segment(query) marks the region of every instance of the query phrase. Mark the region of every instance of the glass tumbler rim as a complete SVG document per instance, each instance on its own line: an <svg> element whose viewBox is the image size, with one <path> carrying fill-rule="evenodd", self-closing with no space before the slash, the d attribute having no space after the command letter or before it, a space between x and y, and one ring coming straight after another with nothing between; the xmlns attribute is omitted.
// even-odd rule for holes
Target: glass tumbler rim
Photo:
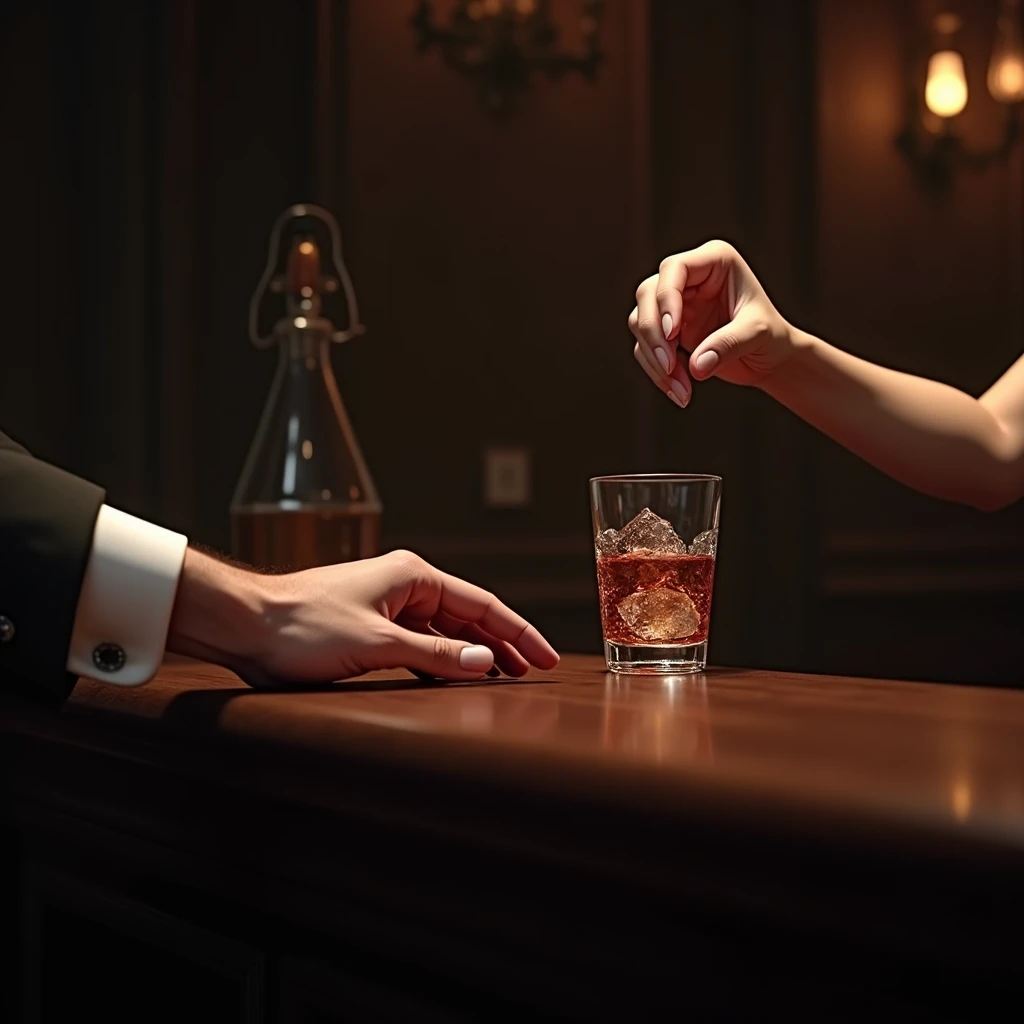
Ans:
<svg viewBox="0 0 1024 1024"><path fill-rule="evenodd" d="M641 483L645 482L666 483L704 483L717 482L721 483L722 477L718 475L693 473L651 473L647 474L619 474L598 476L590 478L589 482L593 484L602 483Z"/></svg>

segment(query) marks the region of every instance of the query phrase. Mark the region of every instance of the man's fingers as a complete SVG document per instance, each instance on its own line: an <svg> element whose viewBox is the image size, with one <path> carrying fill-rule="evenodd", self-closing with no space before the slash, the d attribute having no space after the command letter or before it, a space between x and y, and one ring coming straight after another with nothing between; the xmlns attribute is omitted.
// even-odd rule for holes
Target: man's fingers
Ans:
<svg viewBox="0 0 1024 1024"><path fill-rule="evenodd" d="M559 661L558 654L533 626L486 590L443 572L411 553L398 551L386 556L397 560L396 565L408 580L408 590L394 616L419 627L429 624L441 612L463 622L477 624L483 631L496 639L507 642L531 664L542 669L552 669Z"/></svg>
<svg viewBox="0 0 1024 1024"><path fill-rule="evenodd" d="M422 634L436 637L443 635L428 624L412 623L405 624L399 618L397 622L405 628ZM433 673L413 668L407 669L419 679L429 682L437 679ZM502 674L500 669L495 665L486 672L486 676L492 678L498 677Z"/></svg>
<svg viewBox="0 0 1024 1024"><path fill-rule="evenodd" d="M468 681L482 678L494 665L494 655L488 647L464 642L430 633L421 633L393 624L388 660L396 667L407 668L416 674L459 681Z"/></svg>
<svg viewBox="0 0 1024 1024"><path fill-rule="evenodd" d="M445 612L439 611L432 620L432 625L443 635L471 643L486 646L493 652L496 667L510 676L517 677L527 674L530 666L524 657L507 642L490 635L475 623L465 622L457 619Z"/></svg>
<svg viewBox="0 0 1024 1024"><path fill-rule="evenodd" d="M539 668L552 669L559 663L558 654L533 626L487 591L451 575L436 570L441 591L437 610L467 623L474 623L496 639L505 641L521 654L526 661Z"/></svg>

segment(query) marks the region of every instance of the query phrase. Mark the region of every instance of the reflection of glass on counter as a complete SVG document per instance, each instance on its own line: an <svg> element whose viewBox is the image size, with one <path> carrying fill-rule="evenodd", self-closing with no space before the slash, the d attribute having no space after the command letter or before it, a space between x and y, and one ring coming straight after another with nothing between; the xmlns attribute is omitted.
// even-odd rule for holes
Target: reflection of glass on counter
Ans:
<svg viewBox="0 0 1024 1024"><path fill-rule="evenodd" d="M606 749L633 753L658 761L677 760L709 764L713 759L713 744L706 681L703 674L644 677L610 674L606 676L602 744ZM629 696L629 703L618 700Z"/></svg>
<svg viewBox="0 0 1024 1024"><path fill-rule="evenodd" d="M963 777L959 777L954 780L951 790L951 804L955 818L959 821L964 821L970 816L972 805L972 793L969 780Z"/></svg>
<svg viewBox="0 0 1024 1024"><path fill-rule="evenodd" d="M433 726L458 732L481 735L497 735L504 739L538 740L555 732L559 725L559 702L554 697L515 691L514 686L508 687L497 684L459 686L458 699L451 699L453 687L446 688L447 697L444 701L431 702L428 711L426 703L421 710L422 717L428 718Z"/></svg>

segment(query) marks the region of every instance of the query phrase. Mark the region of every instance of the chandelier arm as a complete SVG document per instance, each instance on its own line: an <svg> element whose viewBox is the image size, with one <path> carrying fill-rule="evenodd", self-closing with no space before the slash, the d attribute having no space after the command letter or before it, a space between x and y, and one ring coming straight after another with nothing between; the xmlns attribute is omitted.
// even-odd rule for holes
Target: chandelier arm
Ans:
<svg viewBox="0 0 1024 1024"><path fill-rule="evenodd" d="M481 19L479 10L473 10L473 5L481 0L464 0L456 5L447 28L438 26L431 0L420 0L409 21L417 35L416 48L421 54L437 47L449 67L475 80L487 105L497 113L508 109L514 97L525 90L532 71L556 80L570 72L577 72L592 81L605 57L598 42L598 32L604 9L604 0L581 0L584 40L582 53L570 54L557 52L558 33L550 22L550 4L539 0L528 14L504 6Z"/></svg>

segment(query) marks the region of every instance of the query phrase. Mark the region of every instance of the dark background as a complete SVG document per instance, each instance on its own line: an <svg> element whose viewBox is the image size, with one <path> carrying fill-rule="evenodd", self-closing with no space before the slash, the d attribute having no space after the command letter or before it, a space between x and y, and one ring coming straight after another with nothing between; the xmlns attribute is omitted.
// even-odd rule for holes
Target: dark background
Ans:
<svg viewBox="0 0 1024 1024"><path fill-rule="evenodd" d="M1009 683L1024 679L1024 506L988 515L924 498L893 483L814 433L759 393L710 382L682 413L657 393L634 363L625 322L636 285L665 255L718 236L738 244L787 318L858 354L980 393L1015 359L1024 336L1024 180L1021 148L981 173L958 173L945 195L930 194L897 148L922 22L921 6L908 0L609 1L601 35L608 56L595 82L537 80L514 116L497 121L437 54L417 55L409 0L200 0L63 2L0 5L4 330L0 338L0 424L42 456L107 485L109 502L226 549L229 500L269 385L275 357L248 346L245 321L274 218L290 202L316 200L338 213L367 336L336 352L339 383L384 502L384 544L409 546L447 569L483 583L535 619L564 650L600 648L585 479L600 472L709 471L724 476L723 523L711 651L715 663ZM983 83L997 5L959 3L971 98L957 130L980 146L998 136L1000 112ZM533 501L524 509L490 510L481 499L484 452L492 445L524 446L531 452ZM553 4L567 46L578 40L578 2Z"/></svg>

